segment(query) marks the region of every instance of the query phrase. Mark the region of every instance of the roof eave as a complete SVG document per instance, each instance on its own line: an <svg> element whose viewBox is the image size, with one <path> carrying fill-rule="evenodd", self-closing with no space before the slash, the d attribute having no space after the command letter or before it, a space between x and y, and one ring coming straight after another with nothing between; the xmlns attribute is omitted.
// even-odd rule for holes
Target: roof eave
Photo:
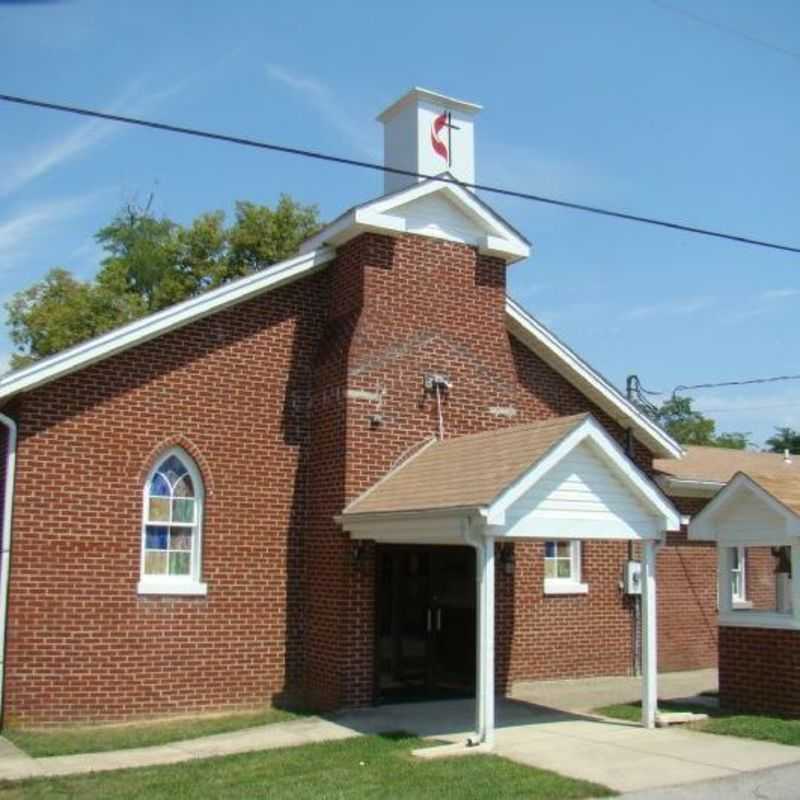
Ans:
<svg viewBox="0 0 800 800"><path fill-rule="evenodd" d="M529 314L512 298L506 297L506 312L511 332L525 344L532 342L537 346L532 348L539 355L549 356L559 363L556 369L580 391L595 402L618 423L624 427L632 427L638 437L655 455L667 458L682 458L683 452L682 447L662 429L633 406L615 387L551 332ZM563 373L566 366L569 375Z"/></svg>
<svg viewBox="0 0 800 800"><path fill-rule="evenodd" d="M0 404L22 392L28 391L143 343L165 333L182 327L224 309L295 281L320 269L336 255L333 250L319 249L290 259L140 319L51 356L0 378Z"/></svg>

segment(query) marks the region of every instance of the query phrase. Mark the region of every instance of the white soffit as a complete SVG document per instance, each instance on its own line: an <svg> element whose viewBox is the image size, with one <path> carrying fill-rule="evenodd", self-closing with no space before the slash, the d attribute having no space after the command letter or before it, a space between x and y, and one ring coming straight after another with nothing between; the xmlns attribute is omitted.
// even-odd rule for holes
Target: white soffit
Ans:
<svg viewBox="0 0 800 800"><path fill-rule="evenodd" d="M318 270L335 257L335 252L325 249L317 252L310 252L274 265L261 271L231 282L201 295L140 319L37 362L26 368L14 371L0 378L0 402L23 391L29 390L147 341L160 335L299 279Z"/></svg>
<svg viewBox="0 0 800 800"><path fill-rule="evenodd" d="M335 220L301 246L301 252L316 250L324 245L336 247L365 232L377 232L394 236L410 233L433 237L475 246L481 253L498 257L510 263L527 258L531 250L530 243L511 226L471 192L455 183L432 178L402 190L353 208Z"/></svg>
<svg viewBox="0 0 800 800"><path fill-rule="evenodd" d="M622 426L632 428L637 438L657 456L669 458L680 458L683 452L679 444L655 423L639 411L609 382L512 299L507 297L506 304L507 326L512 334Z"/></svg>

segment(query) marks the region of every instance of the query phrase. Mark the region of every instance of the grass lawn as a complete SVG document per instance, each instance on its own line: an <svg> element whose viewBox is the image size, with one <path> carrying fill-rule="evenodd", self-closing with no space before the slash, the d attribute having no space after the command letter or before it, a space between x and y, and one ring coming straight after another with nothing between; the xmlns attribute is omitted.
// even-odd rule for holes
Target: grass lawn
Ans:
<svg viewBox="0 0 800 800"><path fill-rule="evenodd" d="M28 754L36 757L110 751L156 745L294 719L297 715L279 709L266 709L258 711L217 716L185 718L166 721L113 725L36 730L7 728L2 731L2 735Z"/></svg>
<svg viewBox="0 0 800 800"><path fill-rule="evenodd" d="M259 798L301 800L351 800L395 798L449 800L524 798L528 800L565 800L613 796L614 792L595 784L574 780L546 771L525 767L496 756L480 755L430 761L414 760L409 751L431 743L403 734L386 734L170 765L50 779L35 779L12 783L0 783L0 800L44 800L74 798L85 800L173 800L215 798L234 800Z"/></svg>
<svg viewBox="0 0 800 800"><path fill-rule="evenodd" d="M690 711L709 714L709 720L690 724L687 728L713 734L734 736L767 741L789 745L800 746L800 720L788 719L772 716L725 713L713 708L677 704L666 701L659 701L659 708L665 711ZM641 707L639 703L606 706L595 709L595 713L614 718L637 721L641 719Z"/></svg>

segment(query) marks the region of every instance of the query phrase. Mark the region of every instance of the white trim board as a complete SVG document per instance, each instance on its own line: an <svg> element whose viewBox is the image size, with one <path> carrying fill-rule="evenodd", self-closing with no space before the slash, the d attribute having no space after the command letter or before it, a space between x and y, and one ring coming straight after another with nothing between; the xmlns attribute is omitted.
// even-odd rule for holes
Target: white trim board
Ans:
<svg viewBox="0 0 800 800"><path fill-rule="evenodd" d="M800 516L782 503L744 472L737 472L728 484L699 512L692 519L688 528L688 539L700 541L714 541L724 546L746 546L789 545L796 544L795 539L800 536ZM748 521L747 531L734 530L729 521L724 520L724 512L731 505L744 499L755 512L763 511L764 522L760 525ZM723 515L722 522L716 519Z"/></svg>
<svg viewBox="0 0 800 800"><path fill-rule="evenodd" d="M51 381L207 316L313 273L335 257L335 251L323 249L298 256L229 283L201 295L140 319L42 360L26 368L12 372L0 378L0 401Z"/></svg>
<svg viewBox="0 0 800 800"><path fill-rule="evenodd" d="M580 392L592 400L622 426L633 428L638 438L657 456L681 458L683 451L679 444L655 423L639 411L607 380L511 298L507 298L506 307L507 321L510 332L577 388Z"/></svg>
<svg viewBox="0 0 800 800"><path fill-rule="evenodd" d="M301 252L316 250L324 246L337 247L365 232L376 232L392 236L414 233L475 246L480 253L498 257L510 264L530 256L531 246L525 238L472 192L453 182L450 175L443 172L444 181L431 178L350 209L301 245ZM424 208L429 223L422 228L418 215L413 212L415 204ZM430 203L435 197L443 204L438 212ZM453 222L454 215L462 217L464 222L459 225Z"/></svg>
<svg viewBox="0 0 800 800"><path fill-rule="evenodd" d="M0 403L19 393L30 390L221 310L314 273L336 257L336 248L326 246L303 254L131 323L0 378ZM524 345L535 353L621 425L632 429L639 440L660 457L681 457L681 447L660 428L629 403L609 382L513 300L506 297L506 321L508 330ZM470 192L459 190L462 197L478 207L488 208ZM421 184L392 196L405 195L423 191L427 185ZM459 188L440 184L454 191Z"/></svg>

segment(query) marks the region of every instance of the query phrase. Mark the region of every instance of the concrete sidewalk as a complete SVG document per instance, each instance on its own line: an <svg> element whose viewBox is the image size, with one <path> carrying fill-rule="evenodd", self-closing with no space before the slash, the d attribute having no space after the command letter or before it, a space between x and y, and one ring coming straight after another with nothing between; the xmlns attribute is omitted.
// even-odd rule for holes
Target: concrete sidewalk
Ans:
<svg viewBox="0 0 800 800"><path fill-rule="evenodd" d="M548 707L517 699L499 700L496 753L520 763L553 770L562 774L603 784L618 791L650 790L660 787L738 775L746 772L800 761L800 748L699 733L678 729L646 730L634 724L600 719L586 714L584 708L636 697L637 683L634 679L604 679L562 683L562 692L554 682L527 685L517 694L548 698ZM374 733L401 730L447 742L463 742L473 729L474 700L459 700L383 706L344 713L327 718L312 717L159 746L101 753L33 759L0 738L0 778L13 779L38 776L54 776L133 767L175 763L195 759L272 749ZM692 693L689 679L685 673L671 682L668 675L661 678L662 696L679 696ZM710 677L696 674L696 684L701 687Z"/></svg>

